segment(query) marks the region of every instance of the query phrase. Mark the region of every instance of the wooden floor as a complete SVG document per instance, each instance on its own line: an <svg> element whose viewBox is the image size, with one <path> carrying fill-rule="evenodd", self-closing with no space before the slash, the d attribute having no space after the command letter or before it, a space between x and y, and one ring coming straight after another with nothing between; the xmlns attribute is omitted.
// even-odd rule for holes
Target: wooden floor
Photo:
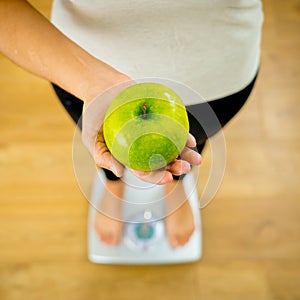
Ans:
<svg viewBox="0 0 300 300"><path fill-rule="evenodd" d="M201 261L192 264L144 267L95 265L87 261L86 232L88 203L82 195L74 177L72 163L72 141L74 130L73 124L57 101L48 83L29 74L14 65L4 57L0 57L0 227L0 300L27 299L144 299L192 299L251 300L268 299L285 300L300 299L300 129L300 67L300 1L265 0L264 5L265 18L262 51L262 63L259 79L250 100L241 112L224 131L226 137L228 154L226 172L222 185L213 201L202 210L204 238L203 257ZM48 16L50 8L50 0L40 1L31 1ZM203 169L207 168L204 162Z"/></svg>

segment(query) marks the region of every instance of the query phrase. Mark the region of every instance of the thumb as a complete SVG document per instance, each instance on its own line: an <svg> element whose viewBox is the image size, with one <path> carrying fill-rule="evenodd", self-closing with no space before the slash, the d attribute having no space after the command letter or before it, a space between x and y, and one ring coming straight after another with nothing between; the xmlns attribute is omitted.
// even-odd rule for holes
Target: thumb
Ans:
<svg viewBox="0 0 300 300"><path fill-rule="evenodd" d="M107 151L100 153L96 151L95 150L94 156L94 160L97 167L104 168L111 171L112 172L118 177L122 177L124 173L124 166L114 158L108 150Z"/></svg>

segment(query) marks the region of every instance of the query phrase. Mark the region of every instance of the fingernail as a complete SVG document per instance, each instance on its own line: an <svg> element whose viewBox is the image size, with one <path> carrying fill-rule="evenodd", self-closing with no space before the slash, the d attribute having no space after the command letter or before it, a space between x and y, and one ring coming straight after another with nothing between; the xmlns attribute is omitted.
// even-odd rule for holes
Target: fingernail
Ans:
<svg viewBox="0 0 300 300"><path fill-rule="evenodd" d="M202 162L202 157L198 152L198 164L201 164Z"/></svg>
<svg viewBox="0 0 300 300"><path fill-rule="evenodd" d="M195 137L193 137L193 141L195 146L197 145Z"/></svg>
<svg viewBox="0 0 300 300"><path fill-rule="evenodd" d="M114 165L111 165L111 166L110 170L118 177L120 177L119 173L117 169Z"/></svg>

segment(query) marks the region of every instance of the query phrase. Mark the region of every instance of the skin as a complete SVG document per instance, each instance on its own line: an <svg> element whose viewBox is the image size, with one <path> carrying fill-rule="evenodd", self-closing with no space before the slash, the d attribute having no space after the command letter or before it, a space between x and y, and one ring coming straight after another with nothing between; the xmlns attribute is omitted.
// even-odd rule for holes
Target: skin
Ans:
<svg viewBox="0 0 300 300"><path fill-rule="evenodd" d="M82 138L84 143L94 157L95 162L99 167L111 170L120 177L124 171L124 166L113 158L104 141L102 125L105 113L113 98L113 94L98 101L97 95L102 94L112 87L121 84L125 87L132 83L131 78L92 56L65 36L57 29L42 15L26 1L18 0L0 0L0 51L6 56L21 67L34 74L56 84L84 101L84 108ZM134 174L144 181L160 184L172 183L172 174L180 175L189 171L191 165L199 165L202 157L186 147L180 159L172 162L163 170L152 172L142 172L131 170ZM188 147L195 145L195 140L190 136L187 142ZM92 103L97 103L97 110L88 110ZM114 192L118 189L111 187L107 184L107 188ZM102 230L108 230L104 220Z"/></svg>
<svg viewBox="0 0 300 300"><path fill-rule="evenodd" d="M170 246L174 248L182 246L188 242L193 233L195 228L192 210L185 193L182 181L173 181L165 184L165 195L166 213L165 224L166 232ZM94 227L99 238L103 242L112 246L118 246L121 242L124 224L120 222L122 211L122 202L125 186L122 180L113 182L108 180L106 182L108 189L106 189L95 216ZM190 150L189 147L194 147L195 143L193 138L190 134L184 151L180 154L184 157L192 155L195 161L199 158L196 152ZM144 176L147 176L148 172L144 172ZM161 178L157 177L158 183Z"/></svg>
<svg viewBox="0 0 300 300"><path fill-rule="evenodd" d="M172 248L176 248L182 246L188 242L193 233L195 228L193 215L191 207L187 200L183 186L182 181L174 181L165 185L165 200L167 213L167 217L165 219L165 228L169 243ZM105 194L102 199L95 217L94 226L100 240L105 243L114 246L118 246L121 242L124 226L123 222L120 221L122 212L122 200L125 184L120 180L118 181L109 181L107 186L110 188L105 190Z"/></svg>
<svg viewBox="0 0 300 300"><path fill-rule="evenodd" d="M104 125L105 140L109 148L117 159L131 168L142 170L148 170L162 168L165 164L165 159L169 162L174 160L178 156L179 152L185 145L188 133L188 124L186 112L180 107L173 108L165 101L157 99L152 99L151 105L147 119L143 119L141 114L138 109L143 106L143 101L128 103L118 108L106 117ZM161 153L164 158L159 165L151 165L151 155ZM187 122L180 122L173 118L175 114L181 116L181 119Z"/></svg>

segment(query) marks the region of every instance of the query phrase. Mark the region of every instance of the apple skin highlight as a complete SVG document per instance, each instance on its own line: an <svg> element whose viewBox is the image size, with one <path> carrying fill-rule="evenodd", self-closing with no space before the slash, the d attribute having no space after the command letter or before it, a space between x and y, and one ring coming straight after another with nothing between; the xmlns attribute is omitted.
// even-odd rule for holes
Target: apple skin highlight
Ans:
<svg viewBox="0 0 300 300"><path fill-rule="evenodd" d="M148 82L133 85L127 88L117 95L107 111L103 126L103 132L105 141L108 148L114 157L123 164L130 168L141 171L153 171L164 167L169 163L176 159L184 148L187 140L189 129L188 116L184 105L181 99L173 90L162 84Z"/></svg>

